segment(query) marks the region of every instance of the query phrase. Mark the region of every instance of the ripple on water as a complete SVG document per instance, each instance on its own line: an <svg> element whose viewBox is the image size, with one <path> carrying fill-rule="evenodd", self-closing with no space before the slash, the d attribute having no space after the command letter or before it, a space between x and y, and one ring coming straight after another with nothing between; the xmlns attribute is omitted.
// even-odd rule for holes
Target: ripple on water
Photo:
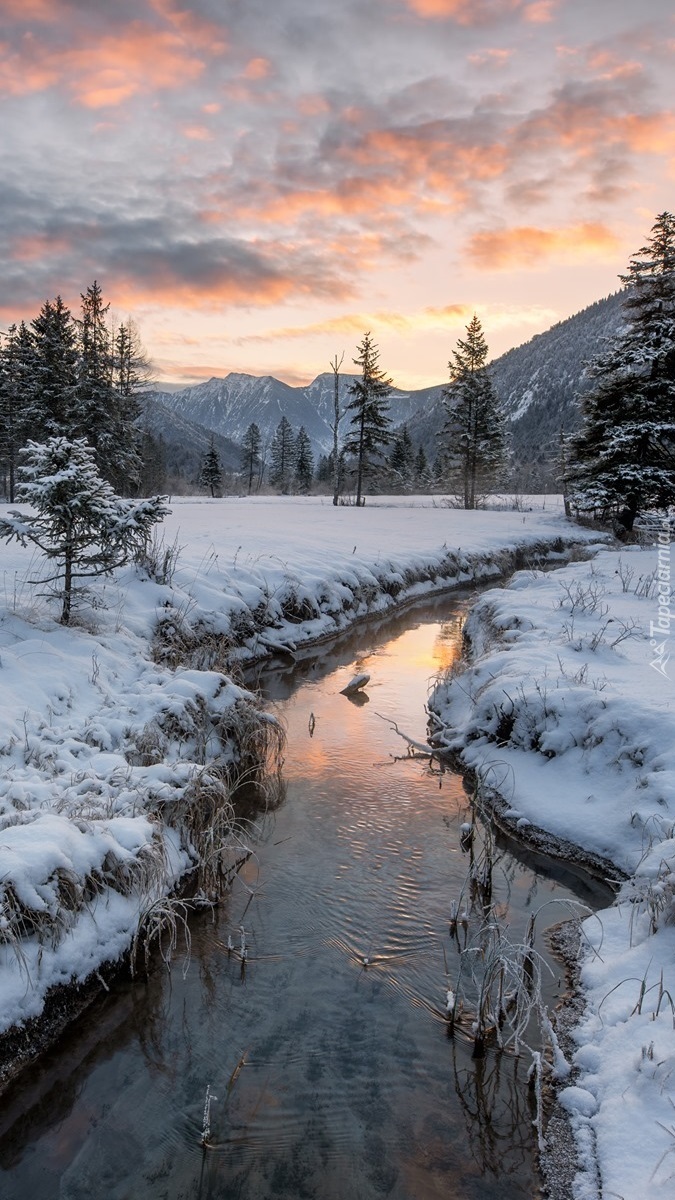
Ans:
<svg viewBox="0 0 675 1200"><path fill-rule="evenodd" d="M312 679L291 693L281 712L288 726L287 799L280 809L248 824L245 835L255 851L212 923L206 916L193 922L193 958L185 976L158 971L134 987L134 1009L111 1044L102 1044L73 1070L72 1101L53 1106L40 1094L31 1126L17 1113L11 1145L0 1160L0 1196L9 1200L202 1200L357 1200L449 1200L530 1200L536 1188L532 1162L532 1130L524 1063L489 1053L483 1063L473 1063L465 1036L449 1040L443 1013L447 985L457 972L458 954L447 929L451 903L461 895L467 866L458 831L468 807L461 781L447 773L440 780L410 758L390 722L423 741L427 682L436 662L450 661L457 625L417 621L411 612L378 647L365 627L353 645L319 657ZM529 904L560 892L509 857L497 870L494 899L515 929L526 922ZM356 669L371 673L370 702L355 707L337 693ZM210 1147L200 1146L207 1083L212 1091ZM264 673L274 695L289 694L289 677ZM240 959L242 926L248 960Z"/></svg>

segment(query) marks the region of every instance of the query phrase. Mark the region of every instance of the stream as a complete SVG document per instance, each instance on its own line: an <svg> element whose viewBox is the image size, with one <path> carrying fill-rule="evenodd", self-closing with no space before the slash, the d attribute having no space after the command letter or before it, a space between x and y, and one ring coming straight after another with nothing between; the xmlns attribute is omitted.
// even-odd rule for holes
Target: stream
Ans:
<svg viewBox="0 0 675 1200"><path fill-rule="evenodd" d="M254 851L218 911L194 915L190 963L177 956L170 974L158 961L147 979L120 979L4 1098L0 1123L0 1196L5 1200L334 1200L531 1199L538 1195L532 1109L526 1079L532 1056L491 1049L477 1061L464 1027L450 1039L444 1015L446 990L457 976L458 940L449 936L449 915L464 886L468 863L459 827L470 818L470 804L461 777L408 754L401 732L424 742L428 686L460 653L461 617L468 601L446 596L358 629L290 666L259 669L257 681L268 705L281 715L288 732L283 803L245 823L241 839ZM492 903L513 940L523 937L530 912L553 899L538 919L538 933L571 914L567 900L599 908L610 902L608 891L552 862L539 860L497 838ZM563 972L540 936L537 947L548 960L543 991L550 1009L564 988ZM364 692L350 699L339 692L361 670L372 676ZM208 1148L201 1147L207 1085L210 1091Z"/></svg>

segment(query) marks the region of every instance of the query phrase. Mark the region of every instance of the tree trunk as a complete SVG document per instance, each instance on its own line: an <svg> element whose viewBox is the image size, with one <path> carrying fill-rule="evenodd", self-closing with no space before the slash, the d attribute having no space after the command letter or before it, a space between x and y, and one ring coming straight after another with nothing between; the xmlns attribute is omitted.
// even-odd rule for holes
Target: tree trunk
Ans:
<svg viewBox="0 0 675 1200"><path fill-rule="evenodd" d="M364 440L365 410L361 418L359 441L358 463L357 472L357 483L356 506L361 506L361 495L363 471L364 459Z"/></svg>
<svg viewBox="0 0 675 1200"><path fill-rule="evenodd" d="M339 404L339 370L344 358L344 351L338 363L337 354L330 364L334 374L334 419L332 427L333 435L333 505L337 506L339 502L339 445L338 432L340 419Z"/></svg>

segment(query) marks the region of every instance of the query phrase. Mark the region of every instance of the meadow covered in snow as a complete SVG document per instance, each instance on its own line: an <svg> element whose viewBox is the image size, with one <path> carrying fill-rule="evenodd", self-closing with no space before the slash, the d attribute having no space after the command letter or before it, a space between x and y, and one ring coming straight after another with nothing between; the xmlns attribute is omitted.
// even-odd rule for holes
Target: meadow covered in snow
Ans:
<svg viewBox="0 0 675 1200"><path fill-rule="evenodd" d="M469 647L468 663L438 687L432 699L437 742L457 753L495 793L493 799L501 821L525 838L542 830L558 839L562 849L579 847L608 877L619 872L624 880L615 906L584 923L582 981L586 1009L575 1034L574 1075L560 1094L560 1103L570 1114L581 1158L574 1194L580 1200L612 1195L628 1200L672 1195L675 1164L675 718L673 707L674 663L669 664L667 603L670 545L658 546L599 552L591 562L570 564L549 574L518 572L507 587L485 591L471 611L465 629Z"/></svg>
<svg viewBox="0 0 675 1200"><path fill-rule="evenodd" d="M436 740L460 754L502 796L502 818L523 836L535 826L626 879L617 906L584 928L590 951L582 968L587 1005L577 1036L574 1072L560 1098L571 1114L582 1155L576 1197L596 1197L595 1143L604 1192L628 1198L667 1195L675 1168L673 1089L673 926L675 734L667 660L656 670L650 627L657 610L654 549L603 550L596 535L566 522L560 501L540 498L523 508L465 512L426 498L379 499L358 510L310 497L175 501L145 559L92 584L69 629L57 624L58 604L41 593L39 559L17 545L1 545L0 607L0 1033L38 1015L53 984L82 981L133 948L139 926L157 928L169 896L187 873L208 866L199 885L212 892L246 848L230 838L230 779L253 764L245 749L252 740L275 749L275 727L236 678L239 666L327 638L361 619L441 589L491 582L527 563L508 586L483 594L467 621L472 660L435 693ZM596 555L546 575L537 568L563 560L572 541Z"/></svg>
<svg viewBox="0 0 675 1200"><path fill-rule="evenodd" d="M14 543L0 545L0 768L0 1033L40 1013L46 996L54 984L82 981L133 946L139 925L157 932L166 911L165 900L186 873L208 865L205 883L214 885L241 851L228 840L230 780L278 746L277 732L248 691L231 681L231 665L335 633L355 620L434 589L496 576L513 565L516 547L544 551L562 537L579 537L550 506L530 512L463 513L439 506L394 502L357 510L310 499L178 500L143 561L91 582L68 628L57 623L59 607L38 582L46 569L40 557Z"/></svg>

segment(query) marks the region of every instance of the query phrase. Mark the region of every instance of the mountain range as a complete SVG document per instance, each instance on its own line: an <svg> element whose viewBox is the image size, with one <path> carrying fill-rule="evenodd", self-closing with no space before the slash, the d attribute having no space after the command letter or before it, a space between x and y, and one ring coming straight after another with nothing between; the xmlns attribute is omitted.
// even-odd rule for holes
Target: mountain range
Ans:
<svg viewBox="0 0 675 1200"><path fill-rule="evenodd" d="M616 334L622 323L622 293L614 293L491 362L490 373L510 429L513 463L513 484L533 491L555 484L560 435L577 427L580 418L579 397L589 386L584 367L602 351L604 340ZM141 398L145 424L156 437L161 433L169 455L190 470L203 454L213 434L224 467L237 469L238 447L248 427L255 421L261 431L263 447L268 445L283 415L296 431L303 425L317 455L329 453L333 445L334 374L326 371L304 387L293 387L272 377L234 373L175 391L153 391ZM430 462L437 456L439 433L445 418L442 396L447 384L440 382L432 387L408 391L394 387L389 394L389 414L395 428L407 424L414 444L423 446ZM339 374L340 409L349 401L348 389L355 375Z"/></svg>

